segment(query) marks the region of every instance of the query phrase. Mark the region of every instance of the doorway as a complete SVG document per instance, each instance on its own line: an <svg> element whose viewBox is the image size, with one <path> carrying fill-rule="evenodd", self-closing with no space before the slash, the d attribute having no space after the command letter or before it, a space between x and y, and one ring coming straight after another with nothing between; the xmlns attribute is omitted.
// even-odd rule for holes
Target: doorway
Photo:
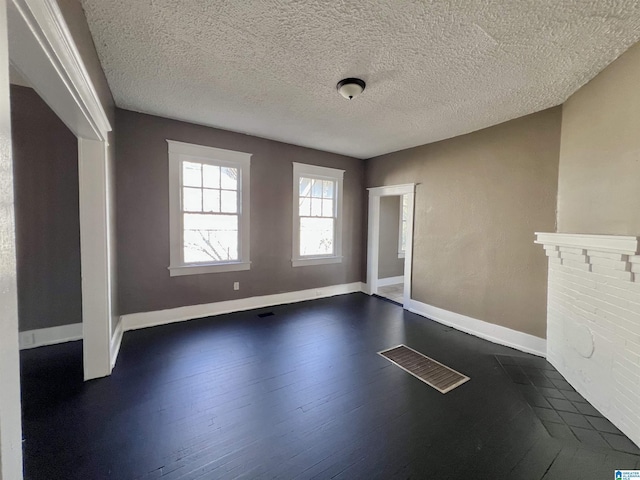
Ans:
<svg viewBox="0 0 640 480"><path fill-rule="evenodd" d="M367 285L369 294L381 296L401 305L406 306L411 297L411 278L415 184L400 185L369 188L368 242L367 261Z"/></svg>
<svg viewBox="0 0 640 480"><path fill-rule="evenodd" d="M6 5L9 60L13 71L26 81L77 139L78 171L82 316L83 364L85 380L102 377L110 374L113 364L112 343L114 309L112 305L115 277L111 262L112 251L111 236L112 221L109 185L110 174L109 139L111 125L56 0L23 1L9 0Z"/></svg>

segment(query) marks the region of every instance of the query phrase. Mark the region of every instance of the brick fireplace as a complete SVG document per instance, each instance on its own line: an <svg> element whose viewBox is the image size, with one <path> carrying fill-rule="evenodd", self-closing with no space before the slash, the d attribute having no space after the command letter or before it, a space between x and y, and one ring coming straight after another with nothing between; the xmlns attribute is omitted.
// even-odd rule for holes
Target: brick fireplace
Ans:
<svg viewBox="0 0 640 480"><path fill-rule="evenodd" d="M549 259L547 314L547 358L584 397L633 441L640 446L640 262L639 237L628 236L537 233L536 243L542 244Z"/></svg>

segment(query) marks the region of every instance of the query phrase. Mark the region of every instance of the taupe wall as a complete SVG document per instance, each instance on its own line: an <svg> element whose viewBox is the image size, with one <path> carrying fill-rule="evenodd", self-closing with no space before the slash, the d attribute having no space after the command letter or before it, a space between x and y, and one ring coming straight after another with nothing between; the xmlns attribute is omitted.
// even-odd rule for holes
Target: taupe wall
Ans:
<svg viewBox="0 0 640 480"><path fill-rule="evenodd" d="M57 0L68 27L102 105L113 129L108 138L108 166L110 178L109 190L111 210L109 249L111 260L111 285L112 331L116 328L119 316L117 294L118 290L117 267L117 245L115 209L115 103L105 75L102 69L80 0Z"/></svg>
<svg viewBox="0 0 640 480"><path fill-rule="evenodd" d="M640 235L640 44L636 44L591 81L567 100L563 107L563 112L558 195L558 231L568 233L618 234Z"/></svg>
<svg viewBox="0 0 640 480"><path fill-rule="evenodd" d="M11 110L15 200L19 325L21 331L82 322L78 188L78 151L76 138L32 88L11 85Z"/></svg>
<svg viewBox="0 0 640 480"><path fill-rule="evenodd" d="M400 196L387 196L381 197L380 204L380 225L378 278L384 278L402 276L404 272L404 258L398 258L399 223L400 217Z"/></svg>
<svg viewBox="0 0 640 480"><path fill-rule="evenodd" d="M553 231L555 227L561 109L557 107L467 135L371 159L367 164L367 187L417 182L415 213L412 298L434 306L544 338L546 333L547 260L541 248L533 243L535 231Z"/></svg>
<svg viewBox="0 0 640 480"><path fill-rule="evenodd" d="M363 196L364 186L364 161L235 133L118 109L116 113L117 149L116 181L119 295L121 314L151 311L163 309L361 281ZM251 168L251 271L170 277L167 269L169 257L168 160L166 139L252 153ZM343 262L339 264L292 268L292 161L344 169L343 236ZM233 281L240 281L240 291L233 291Z"/></svg>

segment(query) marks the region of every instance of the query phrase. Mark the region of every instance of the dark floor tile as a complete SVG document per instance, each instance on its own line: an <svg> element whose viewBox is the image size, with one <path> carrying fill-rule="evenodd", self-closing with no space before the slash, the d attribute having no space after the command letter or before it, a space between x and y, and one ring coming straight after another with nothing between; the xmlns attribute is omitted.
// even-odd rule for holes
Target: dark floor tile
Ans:
<svg viewBox="0 0 640 480"><path fill-rule="evenodd" d="M517 357L517 360L520 365L524 367L531 367L548 370L556 370L549 362L547 362L544 358L532 356L527 357Z"/></svg>
<svg viewBox="0 0 640 480"><path fill-rule="evenodd" d="M587 401L578 393L574 391L568 391L564 390L566 391L562 391L562 394L569 400L573 402L582 403L587 403Z"/></svg>
<svg viewBox="0 0 640 480"><path fill-rule="evenodd" d="M526 367L528 366L522 367L523 366L520 367L528 376L535 377L539 376L544 377L544 370L534 367Z"/></svg>
<svg viewBox="0 0 640 480"><path fill-rule="evenodd" d="M533 377L529 377L533 383L536 387L552 388L555 386L552 382L552 381L543 376L537 376Z"/></svg>
<svg viewBox="0 0 640 480"><path fill-rule="evenodd" d="M565 399L549 398L549 402L556 410L561 411L569 412L578 413L578 411L572 403Z"/></svg>
<svg viewBox="0 0 640 480"><path fill-rule="evenodd" d="M519 366L519 363L514 357L506 355L495 355L495 358L504 366L510 365L511 366Z"/></svg>
<svg viewBox="0 0 640 480"><path fill-rule="evenodd" d="M578 411L583 414L593 416L597 416L602 417L602 414L596 409L591 405L589 403L585 403L573 402L573 404Z"/></svg>
<svg viewBox="0 0 640 480"><path fill-rule="evenodd" d="M561 391L555 388L546 388L542 387L538 389L544 396L548 398L565 399L565 397L561 392Z"/></svg>
<svg viewBox="0 0 640 480"><path fill-rule="evenodd" d="M518 365L503 365L503 369L510 375L522 375L525 373L522 368Z"/></svg>
<svg viewBox="0 0 640 480"><path fill-rule="evenodd" d="M608 444L597 431L578 427L571 427L572 430L580 442L581 442L592 447L601 448L608 448Z"/></svg>
<svg viewBox="0 0 640 480"><path fill-rule="evenodd" d="M551 409L552 407L546 398L541 394L536 391L534 392L523 392L524 396L528 403L532 406L544 408Z"/></svg>
<svg viewBox="0 0 640 480"><path fill-rule="evenodd" d="M517 375L513 374L515 375L510 375L511 380L515 383L521 385L532 385L532 383L528 376L524 375L526 374Z"/></svg>
<svg viewBox="0 0 640 480"><path fill-rule="evenodd" d="M610 421L603 417L584 416L594 428L601 432L609 433L619 435L623 435Z"/></svg>
<svg viewBox="0 0 640 480"><path fill-rule="evenodd" d="M622 452L640 455L640 449L632 442L625 436L621 435L617 435L609 433L602 433L602 435L610 446L614 449Z"/></svg>
<svg viewBox="0 0 640 480"><path fill-rule="evenodd" d="M564 380L551 380L555 387L560 390L573 391L574 391L573 387L567 382Z"/></svg>
<svg viewBox="0 0 640 480"><path fill-rule="evenodd" d="M576 437L568 426L560 423L555 423L544 421L542 423L548 431L551 436L559 439L571 441L571 440L576 441Z"/></svg>
<svg viewBox="0 0 640 480"><path fill-rule="evenodd" d="M534 411L539 418L544 421L558 423L563 423L563 420L555 410L537 407L533 407Z"/></svg>
<svg viewBox="0 0 640 480"><path fill-rule="evenodd" d="M568 425L588 429L592 429L592 426L583 415L575 413L565 412L561 411L558 412L560 416Z"/></svg>
<svg viewBox="0 0 640 480"><path fill-rule="evenodd" d="M560 380L565 380L563 376L558 372L555 370L543 370L544 374L547 378L551 379Z"/></svg>

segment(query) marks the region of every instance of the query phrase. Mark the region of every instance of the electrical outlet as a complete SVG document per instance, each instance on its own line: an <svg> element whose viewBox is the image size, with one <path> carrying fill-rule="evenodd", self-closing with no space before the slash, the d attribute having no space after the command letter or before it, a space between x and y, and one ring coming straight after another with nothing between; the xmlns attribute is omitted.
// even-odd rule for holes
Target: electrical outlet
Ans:
<svg viewBox="0 0 640 480"><path fill-rule="evenodd" d="M234 282L233 287L234 290L237 291L240 289L240 285L239 282Z"/></svg>

